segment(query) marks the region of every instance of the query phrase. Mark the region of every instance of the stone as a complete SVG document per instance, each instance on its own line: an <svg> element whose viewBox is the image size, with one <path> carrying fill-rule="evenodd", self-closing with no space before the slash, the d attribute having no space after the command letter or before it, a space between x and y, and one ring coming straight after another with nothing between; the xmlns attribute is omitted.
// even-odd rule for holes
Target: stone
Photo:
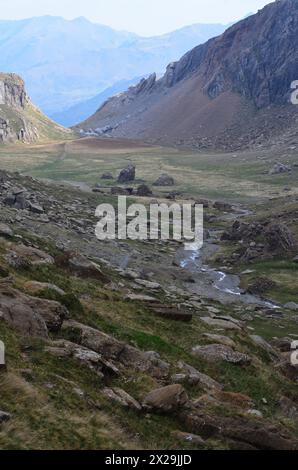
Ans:
<svg viewBox="0 0 298 470"><path fill-rule="evenodd" d="M93 371L101 378L106 374L118 375L119 371L113 364L107 361L99 354L84 347L71 342L66 340L51 341L45 349L46 352L56 357L63 358L67 357L71 357L79 362L82 366L87 368Z"/></svg>
<svg viewBox="0 0 298 470"><path fill-rule="evenodd" d="M11 415L11 414L0 410L0 424L6 422L10 420L12 416Z"/></svg>
<svg viewBox="0 0 298 470"><path fill-rule="evenodd" d="M136 169L134 165L129 165L121 171L118 178L118 183L122 183L133 182L135 179Z"/></svg>
<svg viewBox="0 0 298 470"><path fill-rule="evenodd" d="M14 232L13 231L8 225L1 223L0 224L0 237L8 238L12 238L14 236Z"/></svg>
<svg viewBox="0 0 298 470"><path fill-rule="evenodd" d="M48 254L36 248L23 245L13 245L8 252L5 258L11 266L16 268L26 266L31 266L29 265L35 266L48 264L50 265L54 264L54 258Z"/></svg>
<svg viewBox="0 0 298 470"><path fill-rule="evenodd" d="M154 297L146 295L141 294L129 293L131 294L127 294L124 298L124 300L133 301L147 302L151 303L158 302L160 301Z"/></svg>
<svg viewBox="0 0 298 470"><path fill-rule="evenodd" d="M175 411L182 407L186 405L188 401L188 397L183 387L179 384L174 384L168 386L157 389L150 392L145 398L143 402L143 405L146 409L158 412L166 412L164 413Z"/></svg>
<svg viewBox="0 0 298 470"><path fill-rule="evenodd" d="M148 197L153 195L151 194L153 194L151 190L147 185L143 184L139 186L136 191L136 195L142 197Z"/></svg>
<svg viewBox="0 0 298 470"><path fill-rule="evenodd" d="M292 171L292 169L290 165L286 165L281 163L276 163L269 171L269 175L275 175L279 174L288 173Z"/></svg>
<svg viewBox="0 0 298 470"><path fill-rule="evenodd" d="M69 332L76 337L76 342L80 345L94 351L99 354L105 359L109 361L117 361L117 365L125 368L129 367L135 370L139 370L143 372L147 372L155 377L164 379L168 377L170 365L160 359L159 353L151 352L145 352L119 341L111 336L91 327L82 324L73 320L65 320L62 327L64 332Z"/></svg>
<svg viewBox="0 0 298 470"><path fill-rule="evenodd" d="M247 409L247 414L253 416L257 417L258 418L263 418L263 415L261 411L254 409L249 409L248 411Z"/></svg>
<svg viewBox="0 0 298 470"><path fill-rule="evenodd" d="M261 348L268 353L271 357L272 358L278 358L279 356L276 350L265 340L260 336L258 335L250 335L250 339L252 340L254 344Z"/></svg>
<svg viewBox="0 0 298 470"><path fill-rule="evenodd" d="M282 224L276 223L271 223L267 228L265 232L265 236L268 247L269 252L288 252L294 249L296 244L293 235L287 226Z"/></svg>
<svg viewBox="0 0 298 470"><path fill-rule="evenodd" d="M0 285L0 318L7 323L20 334L26 336L48 337L48 330L54 332L59 331L64 319L69 315L67 309L58 302L32 297L22 293L17 290L7 286Z"/></svg>
<svg viewBox="0 0 298 470"><path fill-rule="evenodd" d="M181 374L177 374L172 377L172 381L175 382L175 378L178 379L177 383L181 382L186 383L190 385L200 385L203 389L207 390L211 390L216 389L221 390L224 386L207 375L200 372L198 370L182 361L178 361L178 367L182 372Z"/></svg>
<svg viewBox="0 0 298 470"><path fill-rule="evenodd" d="M172 177L167 174L162 174L153 184L153 186L174 186L175 182L173 177Z"/></svg>
<svg viewBox="0 0 298 470"><path fill-rule="evenodd" d="M44 212L44 211L43 207L38 204L30 203L29 204L29 210L34 213L39 214L45 213Z"/></svg>
<svg viewBox="0 0 298 470"><path fill-rule="evenodd" d="M293 311L298 311L298 304L294 302L288 302L288 303L284 305L285 308Z"/></svg>
<svg viewBox="0 0 298 470"><path fill-rule="evenodd" d="M186 431L201 435L203 439L212 438L231 439L238 450L244 445L251 450L298 450L298 440L283 427L274 425L270 422L253 419L249 419L248 414L246 417L214 416L207 413L203 410L182 410L179 417Z"/></svg>
<svg viewBox="0 0 298 470"><path fill-rule="evenodd" d="M242 366L248 365L251 363L251 359L248 355L235 351L230 347L219 344L213 344L205 346L197 346L192 349L192 354L208 362L213 363L217 362L222 361Z"/></svg>
<svg viewBox="0 0 298 470"><path fill-rule="evenodd" d="M241 329L241 327L235 323L232 322L227 320L216 318L204 317L200 317L200 320L206 324L210 326L217 327L229 330L235 330L240 331Z"/></svg>
<svg viewBox="0 0 298 470"><path fill-rule="evenodd" d="M116 359L120 355L124 348L124 343L123 343L104 333L98 330L88 326L82 324L73 320L68 320L63 323L62 330L74 334L77 339L77 342L81 345L100 354L104 357L108 359Z"/></svg>
<svg viewBox="0 0 298 470"><path fill-rule="evenodd" d="M120 388L114 387L116 388L107 388L103 389L102 393L110 400L121 405L121 406L132 409L135 411L140 411L142 410L142 406L132 397L126 392Z"/></svg>
<svg viewBox="0 0 298 470"><path fill-rule="evenodd" d="M83 278L91 278L96 279L103 282L108 282L108 278L102 271L99 265L91 261L79 254L75 254L70 256L68 261L68 265L71 271L76 275Z"/></svg>
<svg viewBox="0 0 298 470"><path fill-rule="evenodd" d="M140 285L146 288L147 289L154 290L158 290L162 287L161 286L159 283L145 280L143 279L136 279L135 282Z"/></svg>
<svg viewBox="0 0 298 470"><path fill-rule="evenodd" d="M288 398L284 396L283 396L279 399L278 404L283 415L287 418L298 422L298 405Z"/></svg>

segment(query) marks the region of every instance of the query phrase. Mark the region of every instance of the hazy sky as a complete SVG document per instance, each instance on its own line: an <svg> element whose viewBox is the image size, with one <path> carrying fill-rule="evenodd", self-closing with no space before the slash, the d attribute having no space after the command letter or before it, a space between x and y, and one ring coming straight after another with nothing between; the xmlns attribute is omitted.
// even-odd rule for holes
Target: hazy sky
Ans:
<svg viewBox="0 0 298 470"><path fill-rule="evenodd" d="M0 0L0 19L17 19L48 14L56 16L62 16L68 19L72 19L79 16L84 16L92 21L108 25L116 29L123 29L143 35L152 35L159 34L173 30L183 26L195 23L229 23L261 8L273 0Z"/></svg>

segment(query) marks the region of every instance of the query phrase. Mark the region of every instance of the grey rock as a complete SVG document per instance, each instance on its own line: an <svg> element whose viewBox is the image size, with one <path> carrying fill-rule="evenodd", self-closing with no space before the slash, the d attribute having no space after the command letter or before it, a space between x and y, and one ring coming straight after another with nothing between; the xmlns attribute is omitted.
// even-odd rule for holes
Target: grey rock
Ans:
<svg viewBox="0 0 298 470"><path fill-rule="evenodd" d="M136 169L134 165L129 165L121 171L118 178L118 183L124 183L131 182L135 180Z"/></svg>
<svg viewBox="0 0 298 470"><path fill-rule="evenodd" d="M167 174L163 174L152 184L155 186L173 186L175 183L174 178L170 176Z"/></svg>
<svg viewBox="0 0 298 470"><path fill-rule="evenodd" d="M221 361L231 363L237 365L249 365L251 362L251 358L247 355L233 350L230 347L218 344L211 344L213 345L201 346L197 346L192 349L192 354L201 358L208 362L215 363Z"/></svg>

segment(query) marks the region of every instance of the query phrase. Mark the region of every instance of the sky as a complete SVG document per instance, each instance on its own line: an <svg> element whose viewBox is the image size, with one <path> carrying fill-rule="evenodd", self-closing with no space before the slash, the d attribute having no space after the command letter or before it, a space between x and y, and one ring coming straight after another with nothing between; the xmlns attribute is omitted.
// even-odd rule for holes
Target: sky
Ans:
<svg viewBox="0 0 298 470"><path fill-rule="evenodd" d="M83 16L94 22L108 25L115 29L133 32L145 36L162 34L193 23L221 23L226 24L239 19L252 12L256 11L273 0L263 0L0 0L0 19L18 19L46 15L61 16L67 19Z"/></svg>

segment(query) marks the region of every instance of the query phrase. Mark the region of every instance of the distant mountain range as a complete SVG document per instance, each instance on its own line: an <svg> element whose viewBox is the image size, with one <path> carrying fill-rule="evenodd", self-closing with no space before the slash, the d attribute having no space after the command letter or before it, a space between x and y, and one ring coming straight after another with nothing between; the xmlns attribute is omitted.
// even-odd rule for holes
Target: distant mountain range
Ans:
<svg viewBox="0 0 298 470"><path fill-rule="evenodd" d="M125 91L129 87L134 85L138 83L141 78L141 76L132 80L123 80L118 82L97 95L89 99L78 103L71 107L57 113L52 114L51 118L55 121L66 127L70 127L75 125L89 117L98 110L103 103L109 98L119 93Z"/></svg>
<svg viewBox="0 0 298 470"><path fill-rule="evenodd" d="M189 49L223 32L227 26L219 24L197 24L157 37L143 38L129 32L117 31L105 26L92 23L83 17L70 21L58 17L45 16L15 21L0 21L0 71L19 73L25 80L28 92L33 100L45 113L63 123L75 122L69 120L69 109L82 102L82 107L91 110L90 114L96 110L89 100L105 90L115 86L117 91L121 85L138 77L148 75L153 71L162 74L169 62L176 60ZM88 116L78 113L76 118L80 121ZM99 106L102 98L95 98L94 105Z"/></svg>
<svg viewBox="0 0 298 470"><path fill-rule="evenodd" d="M290 105L291 82L298 79L298 0L280 0L266 6L262 10L232 26L220 36L212 39L188 52L179 61L170 63L164 76L159 79L153 74L120 96L109 99L91 118L79 125L78 129L82 131L118 137L137 138L155 143L183 145L200 148L213 147L227 149L238 149L268 141L272 143L272 138L282 134L292 127L297 128L297 106Z"/></svg>

